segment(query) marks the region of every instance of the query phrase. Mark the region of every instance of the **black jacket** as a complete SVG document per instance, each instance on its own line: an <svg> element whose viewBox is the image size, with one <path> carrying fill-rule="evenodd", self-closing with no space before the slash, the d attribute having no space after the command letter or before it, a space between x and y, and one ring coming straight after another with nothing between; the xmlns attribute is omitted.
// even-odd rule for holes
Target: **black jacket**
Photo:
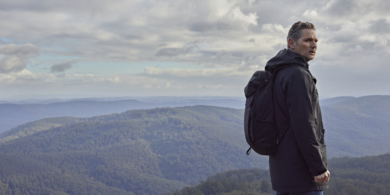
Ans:
<svg viewBox="0 0 390 195"><path fill-rule="evenodd" d="M281 51L267 63L265 69L272 71L284 66L291 66L278 71L275 78L274 91L275 116L278 130L284 135L279 144L277 152L273 155L269 155L269 162L272 185L275 191L284 192L300 192L320 190L328 188L328 184L318 184L314 182L314 177L327 171L327 161L326 146L324 140L324 131L317 89L316 88L316 80L311 74L306 60L301 56L286 49Z"/></svg>

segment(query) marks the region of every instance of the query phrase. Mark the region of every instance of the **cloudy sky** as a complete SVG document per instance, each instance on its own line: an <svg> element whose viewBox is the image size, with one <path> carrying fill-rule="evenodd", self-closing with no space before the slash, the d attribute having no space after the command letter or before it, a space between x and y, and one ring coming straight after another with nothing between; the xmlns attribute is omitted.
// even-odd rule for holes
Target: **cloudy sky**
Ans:
<svg viewBox="0 0 390 195"><path fill-rule="evenodd" d="M253 72L264 68L265 63L280 50L286 48L286 37L289 27L297 21L309 21L316 25L319 42L317 56L310 64L311 73L318 78L317 86L321 97L379 95L390 95L390 54L390 2L385 0L326 0L322 1L260 0L200 0L194 1L170 0L19 0L17 1L0 1L0 99L110 97L137 96L243 96L243 89Z"/></svg>

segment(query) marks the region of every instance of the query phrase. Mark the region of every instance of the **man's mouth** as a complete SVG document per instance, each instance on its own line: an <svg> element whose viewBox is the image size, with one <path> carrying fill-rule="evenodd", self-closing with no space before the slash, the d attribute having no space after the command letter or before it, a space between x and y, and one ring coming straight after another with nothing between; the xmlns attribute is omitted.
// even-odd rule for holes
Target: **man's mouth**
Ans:
<svg viewBox="0 0 390 195"><path fill-rule="evenodd" d="M309 51L309 53L313 55L314 53L315 55L315 51Z"/></svg>

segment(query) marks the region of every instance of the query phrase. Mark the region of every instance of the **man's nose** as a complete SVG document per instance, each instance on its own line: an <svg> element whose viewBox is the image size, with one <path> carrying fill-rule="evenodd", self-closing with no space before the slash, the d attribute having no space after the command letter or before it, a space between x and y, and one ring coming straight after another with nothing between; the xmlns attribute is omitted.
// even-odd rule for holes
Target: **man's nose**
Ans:
<svg viewBox="0 0 390 195"><path fill-rule="evenodd" d="M316 48L317 47L317 43L314 41L310 43L312 44L310 45L312 48Z"/></svg>

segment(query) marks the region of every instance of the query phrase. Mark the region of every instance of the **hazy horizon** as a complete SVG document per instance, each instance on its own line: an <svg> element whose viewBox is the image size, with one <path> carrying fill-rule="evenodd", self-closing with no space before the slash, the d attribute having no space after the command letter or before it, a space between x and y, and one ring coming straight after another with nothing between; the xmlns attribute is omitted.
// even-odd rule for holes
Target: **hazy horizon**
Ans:
<svg viewBox="0 0 390 195"><path fill-rule="evenodd" d="M153 102L155 103L162 102L185 101L190 99L201 100L229 99L232 99L241 101L245 101L245 95L241 96L131 96L113 97L115 96L107 97L71 97L67 98L61 97L46 97L38 98L40 97L32 98L23 98L23 97L4 99L0 99L0 104L5 103L23 103L21 104L30 103L53 103L58 102L81 101L111 101L130 100L134 100L142 102ZM321 100L328 99L346 97L354 97L352 98L366 97L364 96L336 96L334 97L320 97ZM371 95L366 95L369 96L388 96L386 95L378 95L375 94Z"/></svg>

